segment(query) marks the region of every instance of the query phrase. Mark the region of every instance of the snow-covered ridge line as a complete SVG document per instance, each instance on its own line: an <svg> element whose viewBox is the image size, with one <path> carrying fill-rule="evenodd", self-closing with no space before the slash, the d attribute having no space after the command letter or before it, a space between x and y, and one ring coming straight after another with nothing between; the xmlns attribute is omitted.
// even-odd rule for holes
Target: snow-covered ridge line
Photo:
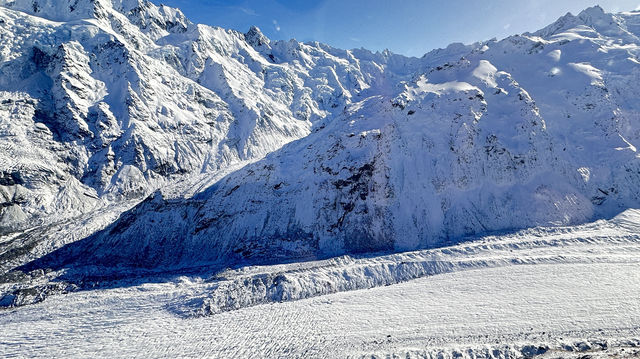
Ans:
<svg viewBox="0 0 640 359"><path fill-rule="evenodd" d="M385 286L433 275L476 269L518 265L586 263L640 263L640 235L632 230L628 231L618 225L618 218L608 222L600 221L590 225L575 228L527 230L511 235L488 237L471 242L444 248L397 254L356 258L349 256L338 257L325 261L261 267L248 267L219 273L208 281L212 282L204 291L210 293L182 300L171 309L189 317L206 316L262 304L292 301L340 292ZM638 218L638 211L628 211L623 217Z"/></svg>
<svg viewBox="0 0 640 359"><path fill-rule="evenodd" d="M396 284L424 277L459 271L515 265L555 264L574 263L628 263L636 258L608 258L595 255L589 258L559 254L555 256L533 257L523 259L515 257L504 258L469 259L454 261L431 260L370 265L358 265L342 270L335 268L326 273L288 273L257 275L252 277L231 281L220 282L211 295L188 300L186 305L182 303L173 309L189 317L206 316L263 304L300 300L340 292L368 289ZM635 255L640 254L640 250L635 249Z"/></svg>
<svg viewBox="0 0 640 359"><path fill-rule="evenodd" d="M249 266L218 272L212 277L206 274L193 280L193 294L170 305L170 310L186 317L204 316L263 304L298 300L335 293L391 285L427 276L468 270L516 265L588 263L623 263L636 262L640 258L639 211L629 210L613 219L574 227L528 229L511 234L470 238L462 243L441 248L385 255L343 256L320 261L307 261L265 266ZM130 279L121 271L102 267L92 268L75 267L68 271L46 273L39 269L28 273L12 271L0 277L0 307L17 307L41 302L49 296L121 285L134 285L144 273L138 272ZM154 281L164 281L175 276L175 271L169 270L169 274L158 271L148 271L146 275ZM192 268L190 272L207 272L207 268Z"/></svg>
<svg viewBox="0 0 640 359"><path fill-rule="evenodd" d="M333 294L301 301L264 305L187 320L167 308L199 287L198 283L183 277L164 283L149 282L60 296L42 304L5 311L0 316L1 327L5 330L0 350L5 356L43 357L52 353L62 356L90 357L98 350L104 350L107 355L128 357L143 352L150 356L195 357L256 357L258 353L266 357L359 357L367 354L382 357L432 357L441 351L441 357L484 358L507 357L522 358L535 352L520 352L520 347L547 352L540 358L578 358L586 354L597 358L638 354L638 319L640 315L636 300L640 278L636 263L624 264L591 263L585 264L514 266L484 269L439 275L387 287Z"/></svg>

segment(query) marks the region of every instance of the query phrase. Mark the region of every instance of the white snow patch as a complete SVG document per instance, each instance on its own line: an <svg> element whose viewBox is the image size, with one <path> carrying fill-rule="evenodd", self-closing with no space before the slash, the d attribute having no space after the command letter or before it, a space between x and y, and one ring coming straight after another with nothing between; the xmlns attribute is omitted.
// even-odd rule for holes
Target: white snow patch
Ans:
<svg viewBox="0 0 640 359"><path fill-rule="evenodd" d="M490 88L496 88L497 84L495 80L495 75L497 71L498 71L496 67L492 65L489 61L485 60L480 60L479 64L474 70L471 74L475 77L486 83Z"/></svg>
<svg viewBox="0 0 640 359"><path fill-rule="evenodd" d="M601 71L590 64L590 63L583 62L581 63L569 63L568 65L572 67L576 71L581 73L587 76L591 79L591 84L597 86L604 86L603 79Z"/></svg>
<svg viewBox="0 0 640 359"><path fill-rule="evenodd" d="M633 152L637 152L636 147L634 146L622 136L623 135L618 134L624 143L628 145L627 147L620 147L614 148L619 151L630 150Z"/></svg>
<svg viewBox="0 0 640 359"><path fill-rule="evenodd" d="M548 56L553 59L553 60L557 62L560 60L562 51L558 49L555 50L553 50L548 53Z"/></svg>
<svg viewBox="0 0 640 359"><path fill-rule="evenodd" d="M423 92L424 93L433 93L439 95L455 92L464 91L480 90L476 87L466 82L454 81L447 82L441 83L429 83L427 79L423 77L417 82L417 86L413 89L417 93Z"/></svg>
<svg viewBox="0 0 640 359"><path fill-rule="evenodd" d="M562 73L561 69L557 67L553 67L549 72L549 75L552 76L557 76L561 74Z"/></svg>
<svg viewBox="0 0 640 359"><path fill-rule="evenodd" d="M580 167L582 168L578 168L578 171L585 183L587 183L589 182L591 173L590 174L590 169L586 167Z"/></svg>

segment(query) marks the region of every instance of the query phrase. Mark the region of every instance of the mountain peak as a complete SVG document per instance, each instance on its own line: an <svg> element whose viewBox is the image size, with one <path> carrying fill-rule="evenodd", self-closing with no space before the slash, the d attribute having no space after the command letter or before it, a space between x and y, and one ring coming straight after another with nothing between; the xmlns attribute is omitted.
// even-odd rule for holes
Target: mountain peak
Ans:
<svg viewBox="0 0 640 359"><path fill-rule="evenodd" d="M583 21L587 26L596 27L605 27L611 25L615 23L612 19L613 15L605 12L603 8L598 5L590 7L582 11L578 14L577 18Z"/></svg>
<svg viewBox="0 0 640 359"><path fill-rule="evenodd" d="M594 5L596 6L589 7L582 11L578 14L578 17L583 18L589 16L601 16L605 14L605 12L603 8L598 5Z"/></svg>
<svg viewBox="0 0 640 359"><path fill-rule="evenodd" d="M259 28L255 26L251 26L250 30L244 35L246 42L257 50L265 48L270 48L270 40L263 34Z"/></svg>
<svg viewBox="0 0 640 359"><path fill-rule="evenodd" d="M551 24L540 30L532 34L538 36L545 38L564 32L569 31L580 26L587 26L593 28L597 33L609 36L614 36L627 39L628 35L621 28L620 21L614 14L607 13L599 4L581 11L577 16L569 12Z"/></svg>

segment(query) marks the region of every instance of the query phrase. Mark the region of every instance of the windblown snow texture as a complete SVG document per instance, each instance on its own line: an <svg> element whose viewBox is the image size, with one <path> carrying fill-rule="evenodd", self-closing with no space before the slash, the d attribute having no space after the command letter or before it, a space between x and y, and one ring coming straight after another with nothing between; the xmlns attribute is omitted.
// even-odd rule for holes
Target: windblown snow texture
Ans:
<svg viewBox="0 0 640 359"><path fill-rule="evenodd" d="M316 258L357 252L398 251L437 246L468 235L546 225L570 225L613 215L640 204L640 162L636 148L640 141L640 12L608 14L597 6L575 15L568 14L541 31L468 45L454 44L417 58L362 50L339 50L323 44L268 40L256 27L244 33L190 23L180 11L141 0L0 0L0 227L8 234L1 244L6 261L18 265L52 252L30 266L44 267L70 264L157 268Z"/></svg>

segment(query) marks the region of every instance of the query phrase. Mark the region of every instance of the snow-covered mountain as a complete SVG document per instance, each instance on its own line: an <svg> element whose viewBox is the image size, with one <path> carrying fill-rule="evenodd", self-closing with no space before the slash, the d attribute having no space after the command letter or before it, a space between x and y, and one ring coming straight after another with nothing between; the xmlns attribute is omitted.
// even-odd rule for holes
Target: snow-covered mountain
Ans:
<svg viewBox="0 0 640 359"><path fill-rule="evenodd" d="M624 209L640 206L640 162L636 148L640 143L640 12L608 14L597 6L575 15L568 14L541 31L468 45L455 44L417 58L358 50L339 50L319 43L271 42L256 27L242 33L190 23L180 11L141 0L0 0L0 124L3 134L0 138L0 225L8 234L2 245L3 258L19 265L60 248L32 265L38 268L65 264L137 267L193 266L204 263L224 265L246 261L261 262L333 256L345 253L405 250L435 246L473 234L546 225L574 224L617 214ZM88 231L83 225L92 216L97 218Z"/></svg>
<svg viewBox="0 0 640 359"><path fill-rule="evenodd" d="M215 172L235 163L258 158L292 140L306 136L315 123L342 109L354 94L380 76L382 71L372 59L362 64L353 55L321 45L303 45L294 41L272 44L255 27L246 34L190 23L179 10L153 4L147 1L76 0L61 1L1 0L0 4L2 128L2 196L4 204L0 224L4 228L28 227L86 213L107 202L143 197L172 181L202 173ZM379 55L377 59L386 61L388 56Z"/></svg>

